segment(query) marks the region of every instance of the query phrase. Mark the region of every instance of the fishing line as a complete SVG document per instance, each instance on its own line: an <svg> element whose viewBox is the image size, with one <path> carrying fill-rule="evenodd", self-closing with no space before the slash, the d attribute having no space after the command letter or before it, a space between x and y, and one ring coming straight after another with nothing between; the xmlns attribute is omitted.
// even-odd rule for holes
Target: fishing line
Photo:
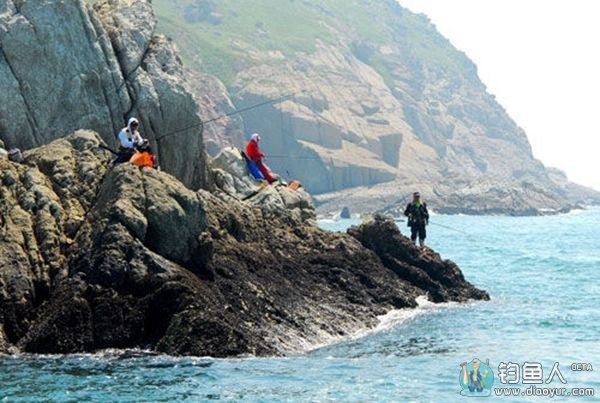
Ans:
<svg viewBox="0 0 600 403"><path fill-rule="evenodd" d="M248 111L257 108L267 105L280 103L286 100L291 99L295 96L295 94L291 94L273 100L269 100L240 109L234 111L205 121L180 129L170 132L158 137L155 139L157 142L167 137L173 136L186 131L192 128L198 127L202 127L207 124L228 117Z"/></svg>
<svg viewBox="0 0 600 403"><path fill-rule="evenodd" d="M434 222L428 221L428 225L429 224L437 226L454 231L467 235L469 235L470 234L466 232L461 230L444 225ZM394 218L394 222L398 222L402 223L406 222L406 219L398 219Z"/></svg>

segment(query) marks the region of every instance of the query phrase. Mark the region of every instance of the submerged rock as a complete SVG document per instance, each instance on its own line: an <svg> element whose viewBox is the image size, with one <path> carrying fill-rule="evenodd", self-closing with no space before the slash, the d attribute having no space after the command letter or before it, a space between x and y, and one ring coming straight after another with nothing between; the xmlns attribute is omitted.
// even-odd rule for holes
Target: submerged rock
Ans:
<svg viewBox="0 0 600 403"><path fill-rule="evenodd" d="M309 348L377 325L377 317L391 309L416 307L416 297L424 295L435 302L490 298L467 282L454 264L434 254L421 255L390 221L379 217L343 234L318 229L309 195L285 187L267 186L257 194L268 194L269 198L240 200L239 193L198 191L192 192L167 173L125 164L110 168L110 155L98 148L101 139L94 133L82 131L25 154L25 165L3 161L0 209L1 225L0 322L6 336L0 339L0 348L13 343L23 351L41 353L72 353L102 349L142 347L171 354L225 356L245 354L276 355ZM244 173L234 178L222 168L237 183L245 183Z"/></svg>

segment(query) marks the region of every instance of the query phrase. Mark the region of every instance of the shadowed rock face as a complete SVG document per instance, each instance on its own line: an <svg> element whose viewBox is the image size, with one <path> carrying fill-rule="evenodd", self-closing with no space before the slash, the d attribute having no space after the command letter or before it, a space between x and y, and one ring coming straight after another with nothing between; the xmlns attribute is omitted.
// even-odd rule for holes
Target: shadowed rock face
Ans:
<svg viewBox="0 0 600 403"><path fill-rule="evenodd" d="M100 138L94 133L81 131L43 147L26 152L24 165L2 161L0 211L2 268L0 275L0 351L6 351L9 342L25 352L68 353L110 348L142 347L177 355L229 356L249 353L259 355L282 354L331 341L377 324L377 316L395 308L416 307L416 297L426 294L435 302L490 298L465 281L456 265L434 254L424 257L387 219L377 218L344 234L320 230L316 225L310 197L305 193L290 195L288 187L267 187L243 202L235 189L191 192L171 175L151 169L141 169L125 164L109 169L110 156L98 149ZM237 171L235 161L231 170L221 168L222 177ZM270 192L269 198L261 198L262 192Z"/></svg>
<svg viewBox="0 0 600 403"><path fill-rule="evenodd" d="M164 134L177 133L154 144L158 152L161 166L184 182L188 186L196 188L207 185L202 128L197 105L185 81L181 62L172 43L163 36L156 34L156 21L149 1L103 0L96 3L94 9L79 0L5 0L0 5L0 128L0 138L10 147L26 149L44 144L81 128L96 130L106 143L113 147L116 135L131 115L140 118L142 135L153 141Z"/></svg>

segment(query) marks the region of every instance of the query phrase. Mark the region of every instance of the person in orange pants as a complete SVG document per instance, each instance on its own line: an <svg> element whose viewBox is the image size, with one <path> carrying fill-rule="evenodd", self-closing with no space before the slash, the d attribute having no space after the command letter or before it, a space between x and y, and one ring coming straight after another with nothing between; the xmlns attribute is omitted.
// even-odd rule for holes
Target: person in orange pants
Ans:
<svg viewBox="0 0 600 403"><path fill-rule="evenodd" d="M263 175L268 182L271 183L277 180L273 175L268 167L263 163L264 154L260 151L259 146L260 137L258 133L253 133L246 147L246 153L249 158L256 164Z"/></svg>

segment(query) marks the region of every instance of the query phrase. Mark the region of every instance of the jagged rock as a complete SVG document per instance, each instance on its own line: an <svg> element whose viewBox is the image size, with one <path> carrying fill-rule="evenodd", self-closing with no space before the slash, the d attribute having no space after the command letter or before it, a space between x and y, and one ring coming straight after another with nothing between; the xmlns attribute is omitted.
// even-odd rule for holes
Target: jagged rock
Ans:
<svg viewBox="0 0 600 403"><path fill-rule="evenodd" d="M97 134L85 131L79 131L73 135L57 141L48 146L26 152L24 164L17 164L1 159L0 215L0 323L4 323L8 338L13 341L22 337L34 317L35 307L48 296L53 280L68 275L65 252L72 243L77 231L95 200L101 179L110 161L110 154L98 148L100 140Z"/></svg>
<svg viewBox="0 0 600 403"><path fill-rule="evenodd" d="M346 206L344 206L341 211L340 214L340 218L345 219L350 219L351 217L350 211L348 207Z"/></svg>
<svg viewBox="0 0 600 403"><path fill-rule="evenodd" d="M210 161L210 165L213 170L216 186L229 195L241 200L246 200L251 203L262 206L267 209L278 211L299 209L304 217L314 217L314 207L311 196L301 188L293 190L277 182L269 186L263 181L256 181L250 174L243 158L237 148L227 147L220 152L217 156Z"/></svg>
<svg viewBox="0 0 600 403"><path fill-rule="evenodd" d="M8 338L6 337L6 333L4 333L4 324L3 326L1 322L0 325L0 354L8 354L16 351L15 347L14 347L8 342Z"/></svg>
<svg viewBox="0 0 600 403"><path fill-rule="evenodd" d="M399 277L421 289L427 289L432 300L436 302L450 301L465 301L469 299L489 299L489 295L485 292L471 286L465 279L457 265L449 260L442 260L438 254L432 251L424 253L409 239L401 234L392 218L376 215L373 219L358 226L351 227L347 232L357 239L367 248L374 251L380 258L384 265L395 272Z"/></svg>
<svg viewBox="0 0 600 403"><path fill-rule="evenodd" d="M0 322L6 333L6 341L28 352L65 353L102 349L142 347L173 354L224 356L243 354L286 354L376 325L378 316L393 308L415 307L417 297L426 293L433 301L484 299L488 296L465 281L456 266L437 257L421 257L388 221L377 220L352 231L350 235L319 230L308 198L287 188L265 187L273 202L241 201L222 192L191 191L167 173L122 163L108 171L110 156L98 148L99 136L88 132L79 132L42 148L27 151L24 166L2 161L2 257L5 270L0 273ZM71 218L77 225L64 225Z"/></svg>
<svg viewBox="0 0 600 403"><path fill-rule="evenodd" d="M244 199L259 190L259 184L250 174L245 162L238 149L231 147L226 147L215 157L210 160L210 167L213 172L215 184L226 193L232 196Z"/></svg>
<svg viewBox="0 0 600 403"><path fill-rule="evenodd" d="M198 107L185 81L182 66L174 45L163 36L156 34L156 21L149 1L105 0L97 2L94 10L79 0L6 0L0 6L0 88L0 137L8 146L26 149L44 144L81 128L96 130L108 145L114 146L116 133L123 127L130 115L140 118L142 134L154 141L164 135L173 134L156 143L161 166L179 178L187 185L195 188L208 185L202 136L202 125L198 112Z"/></svg>

